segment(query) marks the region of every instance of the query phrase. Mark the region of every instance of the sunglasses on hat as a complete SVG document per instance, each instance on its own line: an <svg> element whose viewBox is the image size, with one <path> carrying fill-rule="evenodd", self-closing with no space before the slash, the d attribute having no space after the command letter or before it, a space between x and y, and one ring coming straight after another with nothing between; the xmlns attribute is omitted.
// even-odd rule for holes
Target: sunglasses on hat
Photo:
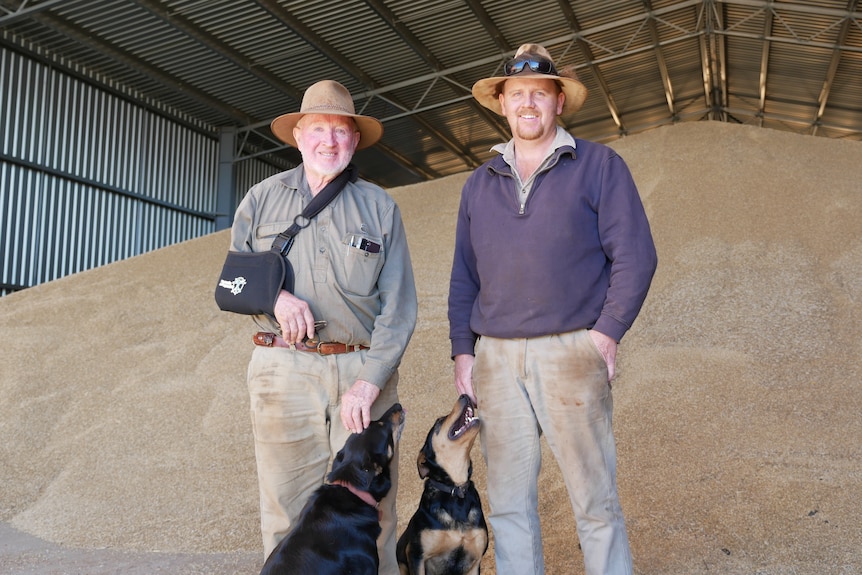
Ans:
<svg viewBox="0 0 862 575"><path fill-rule="evenodd" d="M515 58L506 63L503 70L505 75L509 76L521 73L528 66L531 71L542 74L554 75L558 75L557 71L553 63L547 60L530 58L526 59Z"/></svg>

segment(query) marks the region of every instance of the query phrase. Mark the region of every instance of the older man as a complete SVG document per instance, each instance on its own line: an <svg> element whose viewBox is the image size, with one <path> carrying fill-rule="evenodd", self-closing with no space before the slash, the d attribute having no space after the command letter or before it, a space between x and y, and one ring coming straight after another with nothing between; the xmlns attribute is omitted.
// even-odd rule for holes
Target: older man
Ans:
<svg viewBox="0 0 862 575"><path fill-rule="evenodd" d="M331 461L351 432L359 432L397 401L398 367L415 326L417 307L415 286L405 231L397 204L382 188L355 178L296 237L288 256L296 277L293 292L282 290L275 303L274 316L254 316L260 331L252 337L256 345L247 370L260 492L261 525L266 557L290 529L310 494L323 482ZM279 139L300 149L302 165L269 178L251 188L237 209L232 230L231 251L268 251L276 235L288 228L314 196L349 166L355 151L375 144L384 132L379 120L356 114L348 89L335 81L324 80L306 89L299 113L284 114L272 121L272 131ZM378 541L381 574L396 575L395 544L397 476L397 456L392 469L392 489L380 505L382 533Z"/></svg>
<svg viewBox="0 0 862 575"><path fill-rule="evenodd" d="M499 575L521 575L545 573L538 510L538 479L541 462L540 437L543 433L562 471L574 511L587 575L629 575L633 570L625 524L617 495L615 446L611 425L612 405L610 381L614 378L617 344L635 320L647 293L657 262L649 226L632 177L622 159L606 146L574 138L557 124L557 116L577 112L586 98L586 87L574 77L559 74L546 48L526 43L504 67L504 75L477 81L472 94L483 105L508 119L513 139L494 148L500 154L477 169L464 184L459 211L449 298L450 333L457 391L475 397L482 422L481 443L487 466L487 489L495 547L496 568Z"/></svg>

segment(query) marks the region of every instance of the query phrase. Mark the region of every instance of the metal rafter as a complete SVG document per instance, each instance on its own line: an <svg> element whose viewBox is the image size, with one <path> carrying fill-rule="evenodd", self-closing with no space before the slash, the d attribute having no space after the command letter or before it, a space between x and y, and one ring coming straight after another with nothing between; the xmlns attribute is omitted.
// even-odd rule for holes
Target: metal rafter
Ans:
<svg viewBox="0 0 862 575"><path fill-rule="evenodd" d="M240 68L288 96L298 102L302 99L303 92L262 67L258 63L250 61L242 55L181 15L169 12L159 3L152 0L133 0L139 5L177 29ZM381 151L389 155L396 161L403 164L406 168L427 178L438 176L417 166L412 162L407 161L404 156L385 146L378 146ZM321 43L315 45L330 54L335 55L335 51ZM337 60L344 61L340 56L336 56Z"/></svg>
<svg viewBox="0 0 862 575"><path fill-rule="evenodd" d="M243 112L218 100L163 71L151 65L137 57L97 37L93 33L67 21L60 17L50 13L39 13L31 17L59 33L98 53L126 66L140 74L153 80L167 89L192 99L205 106L218 111L238 124L249 124L256 121Z"/></svg>
<svg viewBox="0 0 862 575"><path fill-rule="evenodd" d="M56 5L69 2L69 0L44 0L41 2L29 2L26 0L19 1L16 6L14 2L4 0L0 2L0 27L8 25L20 20L25 20Z"/></svg>
<svg viewBox="0 0 862 575"><path fill-rule="evenodd" d="M711 56L711 35L708 30L711 25L710 8L704 4L698 12L698 26L706 30L706 33L698 37L698 41L701 70L701 74L703 87L705 108L709 110L708 117L712 120L712 111L715 107L713 100Z"/></svg>
<svg viewBox="0 0 862 575"><path fill-rule="evenodd" d="M138 5L164 21L174 28L225 59L244 71L268 84L277 90L297 101L301 100L302 95L301 91L291 84L284 82L281 78L265 69L258 63L249 60L213 35L205 31L182 15L167 10L162 3L152 0L132 0Z"/></svg>
<svg viewBox="0 0 862 575"><path fill-rule="evenodd" d="M424 46L381 0L365 0L369 5L382 16L385 20L408 45L412 49L420 56L431 69L440 72L446 67ZM456 101L466 101L474 113L486 122L503 138L509 138L508 125L499 117L473 100L469 87L464 87L466 98L462 96ZM496 26L492 24L491 29L495 31L502 46L508 46L507 52L514 52L513 48L505 41ZM461 86L456 82L447 79L447 73L437 75L447 80L450 85ZM486 19L490 22L490 18L485 14Z"/></svg>
<svg viewBox="0 0 862 575"><path fill-rule="evenodd" d="M667 105L672 118L676 117L677 113L676 109L672 83L662 48L661 46L655 18L652 17L653 9L651 0L643 0L644 7L650 15L647 23L654 48L656 59L664 88Z"/></svg>
<svg viewBox="0 0 862 575"><path fill-rule="evenodd" d="M833 92L843 59L862 52L853 32L862 18L858 0L846 0L846 9L814 5L798 0L679 0L655 9L653 0L641 0L644 10L582 30L570 1L558 0L559 13L568 19L571 33L541 40L554 53L577 47L584 57L574 68L582 74L596 79L593 88L604 100L617 131L601 113L578 125L608 126L609 134L589 136L598 139L613 139L621 134L697 116L721 120L745 117L762 125L769 121L803 125L814 135L822 128L859 136L859 130L847 125L830 125L823 122ZM472 168L479 161L469 155L470 144L446 133L447 126L422 121L423 112L456 105L460 111L471 109L506 140L510 135L504 119L479 106L470 95L470 88L458 82L457 78L479 77L489 68L497 67L514 51L480 0L463 0L499 53L446 68L383 0L364 0L401 39L403 49L415 51L432 72L388 85L380 85L346 55L323 41L276 0L252 0L265 9L288 14L286 26L369 89L353 96L358 100L378 98L391 104L396 111L381 121L410 117L427 134L438 139L446 150ZM249 118L243 112L183 83L180 71L172 75L113 45L66 19L93 0L0 0L0 27L28 20L42 23L81 44L116 61L170 90L223 115L225 120L244 126L240 131L256 136L247 151L258 145L255 156L264 156L280 149L265 129L268 120ZM820 48L831 51L817 102L786 100L791 105L812 105L818 112L784 116L766 112L768 101L780 101L766 89L778 81L768 75L776 57L775 42L799 45L803 49ZM604 76L615 62L650 52L661 76L668 115L652 114L634 126L622 124L623 109L618 107ZM190 36L242 69L298 101L302 98L299 91L231 49L229 40L197 27L190 19L167 12L170 0L129 0L157 15L169 26ZM686 108L682 113L665 57L677 42L696 42L700 45L704 100L703 109ZM757 103L730 106L727 48L739 38L761 43ZM449 83L454 96L427 104L404 105L393 95L403 88L427 83L429 91L440 80ZM438 177L433 166L418 166L404 151L380 145L380 152L424 179ZM819 23L832 19L813 32L799 33L784 24L789 34L773 28L788 15ZM34 58L50 62L52 56L62 68L62 54L36 53L25 37L11 36L0 41L31 52ZM736 17L741 12L751 12L742 22L766 15L762 29L749 32ZM105 84L89 72L86 60L69 72L94 83ZM650 33L652 42L635 42L636 34ZM682 13L687 9L697 11L696 23ZM137 88L139 96L150 87L145 83ZM600 44L615 35L607 44L623 48L610 48ZM637 29L625 42L626 30Z"/></svg>
<svg viewBox="0 0 862 575"><path fill-rule="evenodd" d="M841 58L841 49L838 47L845 44L849 33L851 22L851 14L856 11L858 4L858 0L849 0L847 8L848 14L842 21L836 39L836 47L833 49L826 75L818 100L818 110L812 123L811 134L816 135L824 114L834 80Z"/></svg>
<svg viewBox="0 0 862 575"><path fill-rule="evenodd" d="M801 125L805 129L811 129L811 121L807 119L803 119L797 116L793 116L785 114L773 113L766 112L763 115L765 119L788 125ZM849 136L854 136L857 140L862 134L862 130L838 124L830 124L821 122L819 126L837 132L842 132ZM740 108L727 107L724 111L734 117L752 116L752 111Z"/></svg>
<svg viewBox="0 0 862 575"><path fill-rule="evenodd" d="M465 2L473 12L501 53L508 53L514 48L506 41L504 36L483 6L478 0L465 0Z"/></svg>
<svg viewBox="0 0 862 575"><path fill-rule="evenodd" d="M320 53L333 62L343 70L357 79L365 85L371 85L376 82L363 71L352 64L339 52L326 42L309 27L296 18L276 0L254 0L254 2L268 13L287 29L294 33ZM296 98L297 102L301 101L301 93L299 98Z"/></svg>
<svg viewBox="0 0 862 575"><path fill-rule="evenodd" d="M856 11L859 6L855 3L851 2L852 8L845 10L787 1L776 2L775 0L703 0L711 4L724 4L748 7L758 9L763 9L771 7L780 8L780 10L812 15L830 16L834 17L838 20L848 17L855 19L862 18L862 13Z"/></svg>
<svg viewBox="0 0 862 575"><path fill-rule="evenodd" d="M695 7L699 9L698 21L692 30L683 30L677 27L679 34L671 38L660 42L659 47L666 46L693 38L697 38L703 42L711 36L706 29L705 21L711 22L713 18L704 16L708 8L715 9L715 0L685 0L676 4L622 19L592 28L580 30L575 19L573 28L578 31L559 37L544 41L546 46L552 46L582 42L587 51L585 62L576 67L592 69L600 84L604 86L604 92L619 120L619 110L612 98L598 66L605 63L624 58L634 54L657 49L654 45L615 52L605 49L608 54L598 57L593 52L589 40L590 36L653 18L658 18L676 11ZM461 63L453 67L445 68L393 84L373 88L363 93L354 95L356 99L363 98L380 97L392 101L386 94L401 88L443 79L452 82L450 76L464 71L498 64L502 61L498 55ZM471 95L466 94L425 107L410 109L402 108L402 112L380 119L384 122L417 114L427 110L449 106L464 102L475 104ZM705 82L709 82L707 50L703 48L705 76ZM417 54L429 56L436 65L440 65L426 49L416 49ZM573 14L564 1L560 0L560 8L565 13ZM719 113L723 106L720 102L713 106L704 107ZM399 22L394 22L403 33L408 33L407 29ZM501 56L510 58L513 54L513 50ZM259 3L265 3L272 0L254 0ZM624 133L629 130L618 129L617 134ZM390 18L397 20L394 14L388 13ZM509 138L507 130L503 136ZM707 94L713 92L707 88ZM621 126L621 122L617 122L617 126ZM465 93L470 90L465 87Z"/></svg>
<svg viewBox="0 0 862 575"><path fill-rule="evenodd" d="M728 121L727 113L723 110L728 106L729 89L728 84L728 73L727 38L718 32L716 40L716 52L718 68L718 82L720 101L722 107L721 120ZM719 32L726 27L726 14L722 11L716 11L717 23L716 31Z"/></svg>
<svg viewBox="0 0 862 575"><path fill-rule="evenodd" d="M582 29L569 3L564 0L558 0L559 5L570 27L574 31L573 41L578 47L586 63L585 65L592 75L599 88L599 91L602 96L616 126L620 134L626 133L626 129L622 121L621 114L617 105L613 98L603 75L595 62L596 59L590 46L584 39L582 35Z"/></svg>
<svg viewBox="0 0 862 575"><path fill-rule="evenodd" d="M758 116L758 123L761 128L763 124L763 115L765 111L766 93L767 79L769 59L771 44L767 38L771 37L772 33L774 12L771 7L765 10L764 27L764 39L761 52L759 83L758 91L759 95Z"/></svg>
<svg viewBox="0 0 862 575"><path fill-rule="evenodd" d="M375 85L374 80L362 70L352 64L311 29L300 22L297 18L293 18L290 13L277 2L270 0L254 0L257 4L279 22L332 61L346 72L366 85ZM379 143L376 148L410 171L428 178L438 177L439 174L422 167L411 161L402 154L398 153L392 148ZM294 97L297 102L302 100L302 93L298 91Z"/></svg>
<svg viewBox="0 0 862 575"><path fill-rule="evenodd" d="M291 15L289 11L274 0L254 0L258 5L269 13L284 26L295 33L305 41L367 87L372 88L378 87L379 83L370 76L343 57L340 53L329 45L326 41L310 28L304 25ZM428 133L437 140L452 153L463 158L463 153L451 139L440 133L438 129L425 121L417 115L414 120ZM437 177L435 173L410 161L403 155L394 153L393 149L378 144L378 148L388 154L413 172L421 173L427 177ZM390 103L402 109L407 108L393 97Z"/></svg>
<svg viewBox="0 0 862 575"><path fill-rule="evenodd" d="M705 74L709 81L708 86L709 119L727 121L727 81L725 36L721 33L724 29L725 16L723 7L710 0L703 2L707 8L704 12L705 26L705 42L706 54L705 63L707 67Z"/></svg>
<svg viewBox="0 0 862 575"><path fill-rule="evenodd" d="M465 2L473 12L501 53L509 57L513 56L516 50L506 39L489 14L478 0L465 0ZM507 122L502 121L502 118L491 112L471 99L470 105L474 112L495 130L495 131L503 140L507 140L511 137L510 128Z"/></svg>
<svg viewBox="0 0 862 575"><path fill-rule="evenodd" d="M859 10L858 3L850 0L850 10L831 9L823 7L816 7L788 2L777 3L769 0L704 0L712 5L729 5L742 6L762 10L769 9L811 15L827 16L834 18L834 23L826 28L829 29L846 21L858 21L862 18L862 14ZM741 38L779 43L795 44L810 47L814 47L858 53L862 53L862 46L851 46L846 44L846 35L842 41L828 42L816 40L825 29L808 38L800 37L793 32L793 37L770 36L766 38L759 34L747 33L730 27L716 30L713 32L725 37Z"/></svg>
<svg viewBox="0 0 862 575"><path fill-rule="evenodd" d="M364 0L374 10L431 69L439 71L445 68L436 57L385 4L382 0ZM440 130L418 117L417 121L422 123L424 128L437 137L447 149L464 161L468 168L472 169L479 166L482 162L468 149L459 143L444 135ZM471 101L471 106L475 112L488 121L495 122L484 108Z"/></svg>

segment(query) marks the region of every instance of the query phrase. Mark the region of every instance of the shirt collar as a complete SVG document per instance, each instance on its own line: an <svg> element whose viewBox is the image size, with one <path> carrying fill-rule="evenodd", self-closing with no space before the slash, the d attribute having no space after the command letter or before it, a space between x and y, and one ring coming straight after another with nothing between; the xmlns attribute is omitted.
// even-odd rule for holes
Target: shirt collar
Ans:
<svg viewBox="0 0 862 575"><path fill-rule="evenodd" d="M576 149L576 142L574 137L561 126L557 125L554 139L552 145L547 154L546 159L552 155L560 148L564 146L570 146ZM503 158L509 165L514 166L515 158L515 153L514 138L507 142L498 144L492 147L491 150L502 154Z"/></svg>
<svg viewBox="0 0 862 575"><path fill-rule="evenodd" d="M310 189L306 178L305 171L302 164L298 166L282 173L280 178L283 185L291 189L300 191L304 195L311 196Z"/></svg>

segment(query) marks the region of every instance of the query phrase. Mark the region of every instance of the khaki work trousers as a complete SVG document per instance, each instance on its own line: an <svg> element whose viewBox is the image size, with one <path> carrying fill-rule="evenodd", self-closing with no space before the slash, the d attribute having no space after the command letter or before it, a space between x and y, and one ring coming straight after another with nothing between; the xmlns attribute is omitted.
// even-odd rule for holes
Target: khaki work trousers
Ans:
<svg viewBox="0 0 862 575"><path fill-rule="evenodd" d="M494 535L496 570L497 575L539 575L545 572L538 507L538 480L541 463L540 436L544 435L562 472L576 520L587 575L631 575L632 563L627 534L616 486L616 451L612 428L612 400L606 364L586 329L574 332L530 339L499 339L482 336L477 343L473 379L481 426L481 446L487 465L487 493L490 510L489 519ZM571 541L572 553L576 552L577 541Z"/></svg>
<svg viewBox="0 0 862 575"><path fill-rule="evenodd" d="M284 348L255 347L248 369L248 383L260 495L261 530L266 558L286 535L313 491L322 484L331 468L331 462L349 436L340 419L341 397L353 384L361 368L366 351L359 351L327 356ZM382 533L377 541L381 575L398 575L399 571L395 556L396 542L396 499L398 479L398 446L391 465L392 489L380 504ZM397 390L398 376L397 371L381 392L371 411L372 420L381 417L398 399Z"/></svg>

